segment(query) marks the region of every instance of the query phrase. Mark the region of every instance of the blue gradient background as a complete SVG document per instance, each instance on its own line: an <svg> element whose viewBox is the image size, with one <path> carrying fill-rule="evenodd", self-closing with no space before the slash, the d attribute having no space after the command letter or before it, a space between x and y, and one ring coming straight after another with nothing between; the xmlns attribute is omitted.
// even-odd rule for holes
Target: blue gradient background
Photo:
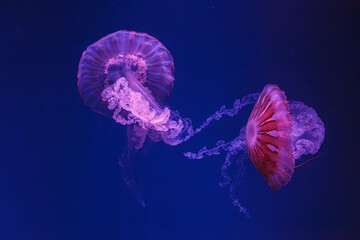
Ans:
<svg viewBox="0 0 360 240"><path fill-rule="evenodd" d="M182 0L166 1L55 1L1 2L0 11L0 105L0 239L189 239L360 239L359 148L358 126L359 120L359 92L356 85L359 79L359 5L352 1L186 1ZM227 190L218 186L223 155L195 161L183 158L182 151L195 151L204 145L212 147L218 139L232 140L247 120L252 107L244 108L237 117L224 119L190 141L172 148L163 143L147 144L143 157L137 160L137 175L144 192L147 208L141 208L123 185L117 161L126 139L124 127L91 111L82 102L76 86L78 62L86 47L104 36L121 29L145 32L159 39L173 54L175 65L175 85L169 106L180 111L182 117L190 117L196 126L223 104L231 106L235 99L253 92L260 92L267 83L278 84L286 93L289 99L296 99L314 107L325 123L326 135L319 157L296 170L290 183L278 192L272 192L249 160L245 162L246 170L242 183L237 190L240 199L250 212L251 218L244 217L232 206Z"/></svg>

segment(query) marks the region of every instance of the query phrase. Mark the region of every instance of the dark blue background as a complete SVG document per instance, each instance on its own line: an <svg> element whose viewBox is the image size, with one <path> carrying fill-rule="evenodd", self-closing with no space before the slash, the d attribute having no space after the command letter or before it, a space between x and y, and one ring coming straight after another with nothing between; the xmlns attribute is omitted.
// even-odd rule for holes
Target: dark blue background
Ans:
<svg viewBox="0 0 360 240"><path fill-rule="evenodd" d="M68 1L1 2L0 11L0 117L0 239L142 239L360 239L359 150L358 126L359 122L359 93L357 85L359 78L359 6L353 1L221 1L217 0L197 1L109 1ZM240 199L250 212L251 218L244 217L232 206L227 190L218 186L223 155L195 161L184 158L181 152L198 150L202 145L213 146L218 139L231 140L246 122L252 107L244 108L236 118L225 118L188 142L172 148L163 143L147 144L143 157L137 161L138 178L143 189L147 208L140 207L123 184L117 162L126 139L124 127L89 110L81 100L76 87L78 62L86 47L104 36L121 29L145 32L159 39L173 54L175 65L175 86L169 105L180 112L183 117L190 117L196 126L223 104L230 106L234 100L252 92L259 92L268 83L278 84L286 93L289 99L296 99L314 107L325 123L326 135L319 157L296 170L290 183L278 192L272 192L249 160L245 163L247 169L242 183L237 190Z"/></svg>

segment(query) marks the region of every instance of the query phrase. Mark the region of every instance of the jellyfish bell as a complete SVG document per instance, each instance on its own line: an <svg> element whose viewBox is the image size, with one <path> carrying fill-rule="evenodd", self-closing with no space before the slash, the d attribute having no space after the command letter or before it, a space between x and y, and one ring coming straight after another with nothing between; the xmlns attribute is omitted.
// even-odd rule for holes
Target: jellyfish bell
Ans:
<svg viewBox="0 0 360 240"><path fill-rule="evenodd" d="M295 159L293 155L293 150L291 132L291 126L289 109L289 105L284 92L276 85L267 85L260 95L251 113L246 126L246 141L247 151L251 160L260 173L263 175L271 189L278 190L289 182L294 171Z"/></svg>
<svg viewBox="0 0 360 240"><path fill-rule="evenodd" d="M302 155L311 154L315 154L319 149L323 141L325 132L324 124L318 116L313 108L309 107L302 103L297 101L287 101L285 94L278 86L269 84L265 87L256 103L247 123L246 128L246 141L247 151L251 160L257 169L264 177L266 181L272 190L278 190L287 184L291 179L295 166L295 159L299 159Z"/></svg>
<svg viewBox="0 0 360 240"><path fill-rule="evenodd" d="M78 86L84 102L88 104L91 109L107 116L110 111L105 104L102 104L101 93L106 87L112 84L121 77L125 77L133 90L146 91L147 100L151 102L156 101L157 104L163 107L168 101L171 92L173 88L174 74L174 66L172 57L169 51L156 39L145 33L139 33L122 30L117 32L110 34L89 46L82 55L79 66L78 79Z"/></svg>
<svg viewBox="0 0 360 240"><path fill-rule="evenodd" d="M173 88L174 76L174 65L172 57L169 51L156 39L144 33L131 32L123 30L110 34L89 46L83 54L79 64L78 79L78 86L80 94L86 104L94 111L113 119L120 124L130 126L137 124L147 131L141 133L144 139L150 130L154 132L150 136L154 139L158 140L160 135L164 141L172 143L171 139L183 130L183 124L181 118L172 115L170 109L164 105L169 101L170 94ZM140 131L133 132L136 134Z"/></svg>

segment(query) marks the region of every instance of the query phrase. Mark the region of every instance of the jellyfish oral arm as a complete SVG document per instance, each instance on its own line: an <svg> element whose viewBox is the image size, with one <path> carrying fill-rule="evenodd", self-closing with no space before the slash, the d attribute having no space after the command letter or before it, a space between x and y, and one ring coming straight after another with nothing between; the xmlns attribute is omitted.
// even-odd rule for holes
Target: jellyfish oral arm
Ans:
<svg viewBox="0 0 360 240"><path fill-rule="evenodd" d="M129 80L124 77L121 77L112 84L105 88L102 93L102 100L108 103L108 107L110 110L114 110L113 115L114 120L122 125L139 124L142 128L156 131L162 133L171 131L176 132L180 132L183 128L183 124L181 119L175 120L171 119L171 112L169 108L165 107L164 109L154 101L152 97L148 95L146 90L141 84L137 84L136 80Z"/></svg>
<svg viewBox="0 0 360 240"><path fill-rule="evenodd" d="M292 129L291 134L292 139L292 143L294 151L293 156L294 154L295 159L299 159L301 156L309 154L315 154L320 148L324 140L325 134L325 129L324 124L318 116L316 112L313 108L309 107L302 103L297 101L290 101L290 112Z"/></svg>
<svg viewBox="0 0 360 240"><path fill-rule="evenodd" d="M156 111L156 112L160 113L163 111L162 107L158 104L150 93L149 89L145 88L144 85L141 84L134 75L134 74L128 71L125 71L125 76L128 83L128 87L132 90L131 91L139 93L143 96L144 100L148 102L150 107Z"/></svg>

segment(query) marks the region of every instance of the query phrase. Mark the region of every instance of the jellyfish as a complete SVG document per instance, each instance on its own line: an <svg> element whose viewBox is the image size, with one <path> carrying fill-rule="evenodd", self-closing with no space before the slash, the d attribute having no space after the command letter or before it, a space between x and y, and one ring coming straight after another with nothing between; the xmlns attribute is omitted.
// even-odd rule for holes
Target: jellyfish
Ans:
<svg viewBox="0 0 360 240"><path fill-rule="evenodd" d="M125 126L128 139L128 143L119 160L123 179L126 184L133 192L140 205L145 205L135 179L133 168L135 155L142 148L147 137L154 141L162 141L175 145L177 141L172 141L181 131L184 127L184 122L177 113L172 111L166 106L173 88L174 76L174 66L173 59L169 51L155 38L145 33L141 33L122 30L106 36L89 46L83 53L79 64L78 77L78 87L81 97L87 106L95 112L113 119L118 123Z"/></svg>
<svg viewBox="0 0 360 240"><path fill-rule="evenodd" d="M222 187L230 186L230 197L234 206L238 207L240 212L248 215L247 209L241 205L235 193L235 187L240 183L240 179L244 172L244 165L243 160L248 157L265 179L271 190L277 191L288 184L291 179L295 166L295 161L305 155L317 153L324 139L325 133L324 124L318 116L314 109L298 101L287 101L285 94L277 85L270 84L265 86L261 94L253 94L251 98L243 98L242 101L236 100L233 109L227 109L223 106L220 111L215 113L212 119L219 120L224 114L221 113L237 112L240 101L244 105L252 101L254 96L258 96L253 109L246 125L242 127L239 134L234 140L227 142L221 140L217 142L215 147L211 149L204 147L196 153L186 152L185 156L191 159L200 159L207 155L219 155L221 150L227 152L221 170L224 180L218 184ZM229 169L233 165L238 170L232 175Z"/></svg>
<svg viewBox="0 0 360 240"><path fill-rule="evenodd" d="M80 60L78 74L78 90L84 102L91 110L114 120L118 123L126 127L128 142L119 161L123 179L141 205L145 206L142 196L134 175L134 159L144 144L146 139L156 142L162 141L169 145L174 146L188 140L195 134L201 131L206 126L193 130L190 118L182 118L178 112L170 109L167 105L174 83L174 62L169 50L162 45L157 39L147 34L130 31L121 30L106 36L89 46L83 54Z"/></svg>

